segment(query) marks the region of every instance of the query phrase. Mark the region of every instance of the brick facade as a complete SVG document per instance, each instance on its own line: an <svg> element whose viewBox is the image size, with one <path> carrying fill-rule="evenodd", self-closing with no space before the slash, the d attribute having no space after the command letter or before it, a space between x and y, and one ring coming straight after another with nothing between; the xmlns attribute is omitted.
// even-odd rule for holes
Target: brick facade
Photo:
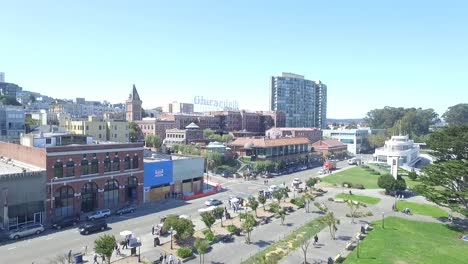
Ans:
<svg viewBox="0 0 468 264"><path fill-rule="evenodd" d="M31 147L21 145L12 143L2 142L0 140L0 155L7 158L36 166L40 168L46 168L46 153L45 149L42 149Z"/></svg>

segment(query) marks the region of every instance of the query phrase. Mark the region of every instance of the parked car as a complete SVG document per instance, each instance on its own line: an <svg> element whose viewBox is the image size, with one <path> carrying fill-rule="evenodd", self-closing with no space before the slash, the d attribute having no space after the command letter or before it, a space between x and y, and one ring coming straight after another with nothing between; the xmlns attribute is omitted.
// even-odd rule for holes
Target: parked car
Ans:
<svg viewBox="0 0 468 264"><path fill-rule="evenodd" d="M111 214L111 213L110 209L102 209L104 210L100 210L93 213L87 217L88 220L93 221L97 219L109 217Z"/></svg>
<svg viewBox="0 0 468 264"><path fill-rule="evenodd" d="M100 221L86 223L82 226L80 226L79 230L80 234L89 235L87 234L93 233L99 231L105 231L103 230L107 229L107 222L104 220L98 220Z"/></svg>
<svg viewBox="0 0 468 264"><path fill-rule="evenodd" d="M208 206L215 206L223 204L221 203L223 202L217 199L210 199L206 201L205 200L205 205Z"/></svg>
<svg viewBox="0 0 468 264"><path fill-rule="evenodd" d="M117 215L121 215L125 214L132 213L136 210L136 208L132 206L126 206L124 207L123 207L119 209L114 213Z"/></svg>
<svg viewBox="0 0 468 264"><path fill-rule="evenodd" d="M78 224L79 220L77 217L66 217L68 218L64 218L56 222L51 226L55 228L58 230L62 228L71 226L75 226Z"/></svg>
<svg viewBox="0 0 468 264"><path fill-rule="evenodd" d="M269 173L265 174L261 176L266 179L273 178L273 175Z"/></svg>
<svg viewBox="0 0 468 264"><path fill-rule="evenodd" d="M303 182L299 179L301 178L294 178L292 182L292 186L295 186L300 184Z"/></svg>
<svg viewBox="0 0 468 264"><path fill-rule="evenodd" d="M271 192L275 192L273 191L279 190L279 187L275 185L271 185L269 188L270 193Z"/></svg>
<svg viewBox="0 0 468 264"><path fill-rule="evenodd" d="M322 175L326 173L326 170L324 169L320 169L318 172L319 175Z"/></svg>
<svg viewBox="0 0 468 264"><path fill-rule="evenodd" d="M42 224L33 224L31 225L26 225L17 229L11 230L9 234L9 238L12 239L18 239L22 237L24 237L35 234L39 234L43 232L45 230Z"/></svg>

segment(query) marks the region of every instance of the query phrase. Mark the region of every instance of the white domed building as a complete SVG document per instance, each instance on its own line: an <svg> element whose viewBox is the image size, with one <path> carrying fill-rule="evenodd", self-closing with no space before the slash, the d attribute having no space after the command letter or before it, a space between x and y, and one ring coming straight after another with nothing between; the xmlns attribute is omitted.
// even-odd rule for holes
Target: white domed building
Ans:
<svg viewBox="0 0 468 264"><path fill-rule="evenodd" d="M385 141L384 147L379 148L375 150L373 157L375 162L385 162L392 166L390 157L398 157L398 166L415 167L416 163L421 159L420 154L420 148L418 144L415 144L413 140L410 140L408 136L392 136L391 139Z"/></svg>

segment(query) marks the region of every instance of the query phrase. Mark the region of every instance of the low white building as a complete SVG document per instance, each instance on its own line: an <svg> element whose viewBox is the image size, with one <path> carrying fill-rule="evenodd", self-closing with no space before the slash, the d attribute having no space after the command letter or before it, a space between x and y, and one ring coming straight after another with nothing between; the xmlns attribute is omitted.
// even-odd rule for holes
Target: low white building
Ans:
<svg viewBox="0 0 468 264"><path fill-rule="evenodd" d="M398 166L403 166L414 167L417 162L421 159L420 154L420 150L419 145L415 144L413 140L410 140L408 136L392 136L391 139L385 141L384 147L379 148L375 150L375 154L373 156L375 162L385 162L392 166L390 157L398 157Z"/></svg>
<svg viewBox="0 0 468 264"><path fill-rule="evenodd" d="M354 155L359 154L363 152L368 150L369 146L367 142L369 134L369 128L359 129L343 129L339 129L329 130L323 130L323 138L334 139L338 140L343 143L347 145L347 150Z"/></svg>

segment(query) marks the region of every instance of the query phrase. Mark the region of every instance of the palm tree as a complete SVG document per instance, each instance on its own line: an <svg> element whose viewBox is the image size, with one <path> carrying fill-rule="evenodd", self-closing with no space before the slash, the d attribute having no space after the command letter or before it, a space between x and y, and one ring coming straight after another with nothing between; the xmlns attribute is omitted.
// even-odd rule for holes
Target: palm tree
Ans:
<svg viewBox="0 0 468 264"><path fill-rule="evenodd" d="M325 224L329 227L329 229L331 236L332 239L336 239L335 236L336 231L338 230L336 226L340 224L340 220L335 217L333 212L329 212L323 216L319 221Z"/></svg>
<svg viewBox="0 0 468 264"><path fill-rule="evenodd" d="M309 210L309 206L311 201L315 201L314 200L313 196L309 193L306 193L302 195L302 196L306 203L306 211L307 213L311 212Z"/></svg>

